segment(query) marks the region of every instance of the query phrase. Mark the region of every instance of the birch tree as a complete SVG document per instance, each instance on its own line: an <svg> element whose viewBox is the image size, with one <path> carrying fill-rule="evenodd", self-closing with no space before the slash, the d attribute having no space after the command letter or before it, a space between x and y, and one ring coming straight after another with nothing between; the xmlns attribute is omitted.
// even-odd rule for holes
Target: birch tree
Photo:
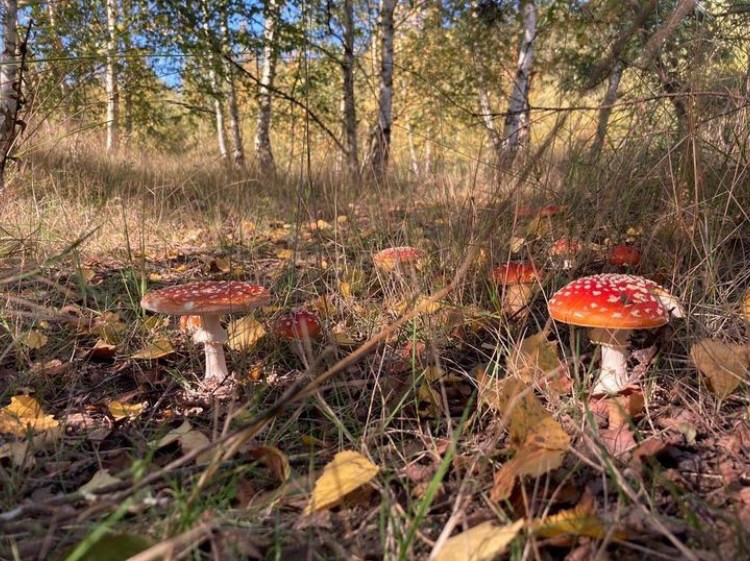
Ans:
<svg viewBox="0 0 750 561"><path fill-rule="evenodd" d="M277 36L280 14L281 0L268 0L265 10L265 16L263 36L263 67L259 81L258 96L258 114L254 141L255 155L261 173L275 174L275 166L270 137L270 129L272 114L272 92L275 75L278 52Z"/></svg>
<svg viewBox="0 0 750 561"><path fill-rule="evenodd" d="M221 63L219 56L219 48L213 32L211 28L211 18L207 0L203 0L202 4L203 14L203 20L202 24L204 37L209 50L207 62L209 77L209 82L213 99L215 127L217 136L217 141L219 153L222 160L227 160L228 156L223 99L223 89L220 82L219 75Z"/></svg>
<svg viewBox="0 0 750 561"><path fill-rule="evenodd" d="M245 164L245 159L244 150L241 132L240 118L236 91L235 78L235 71L233 65L223 62L226 73L226 78L228 90L227 97L230 126L229 126L232 142L232 157L234 164L240 168L244 168ZM222 31L224 51L227 55L231 53L232 43L231 33L228 23L226 9L222 15Z"/></svg>
<svg viewBox="0 0 750 561"><path fill-rule="evenodd" d="M518 57L516 73L508 106L505 120L501 145L502 153L502 162L506 165L512 164L519 150L529 135L529 96L533 49L536 32L537 17L535 0L527 0L523 5L523 34Z"/></svg>
<svg viewBox="0 0 750 561"><path fill-rule="evenodd" d="M0 141L2 145L0 157L0 191L5 188L5 168L9 153L15 141L16 117L18 106L18 83L17 79L18 69L18 62L16 48L17 0L2 0L0 7L2 11L0 23L2 29L3 49L0 55Z"/></svg>
<svg viewBox="0 0 750 561"><path fill-rule="evenodd" d="M106 80L107 110L106 114L107 128L107 133L106 146L108 151L116 149L118 145L119 92L117 80L117 49L118 45L117 36L117 0L106 0L106 6L107 28L108 34L106 64Z"/></svg>
<svg viewBox="0 0 750 561"><path fill-rule="evenodd" d="M354 91L354 23L353 0L344 0L343 13L343 43L344 51L342 63L343 83L343 123L346 151L346 155L349 171L353 175L357 174L359 170L356 113Z"/></svg>
<svg viewBox="0 0 750 561"><path fill-rule="evenodd" d="M369 164L375 177L380 180L385 176L388 164L391 140L393 87L394 43L394 12L398 0L380 0L379 28L381 40L381 57L377 121L371 134Z"/></svg>

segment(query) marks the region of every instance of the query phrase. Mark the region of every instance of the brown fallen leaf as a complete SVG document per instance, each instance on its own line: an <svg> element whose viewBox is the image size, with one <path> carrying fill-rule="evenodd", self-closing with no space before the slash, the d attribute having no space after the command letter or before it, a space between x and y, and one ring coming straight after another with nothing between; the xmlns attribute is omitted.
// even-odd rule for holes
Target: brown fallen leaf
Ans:
<svg viewBox="0 0 750 561"><path fill-rule="evenodd" d="M495 475L494 484L490 495L492 500L498 502L506 499L510 496L516 479L523 476L537 477L559 467L570 445L570 438L558 421L549 416L537 423L528 433L524 442L514 457L504 465Z"/></svg>
<svg viewBox="0 0 750 561"><path fill-rule="evenodd" d="M291 470L288 457L276 447L265 445L258 445L252 447L248 450L249 454L255 459L261 460L278 479L282 483L288 480L291 474Z"/></svg>
<svg viewBox="0 0 750 561"><path fill-rule="evenodd" d="M599 435L606 449L613 457L620 458L635 448L637 444L633 434L628 424L624 424L612 428L602 429L599 431Z"/></svg>
<svg viewBox="0 0 750 561"><path fill-rule="evenodd" d="M693 344L690 350L690 355L693 362L706 379L710 389L721 398L725 397L732 393L742 382L747 380L750 369L750 347L741 344L727 343L713 339L703 339Z"/></svg>
<svg viewBox="0 0 750 561"><path fill-rule="evenodd" d="M642 412L645 406L645 397L640 387L631 391L608 399L609 428L611 429L628 424L631 420Z"/></svg>
<svg viewBox="0 0 750 561"><path fill-rule="evenodd" d="M435 557L435 561L489 561L496 558L506 551L507 547L517 536L525 524L525 519L520 519L506 526L499 526L489 520L470 529L449 538Z"/></svg>
<svg viewBox="0 0 750 561"><path fill-rule="evenodd" d="M528 384L538 383L549 374L557 370L564 371L556 342L547 340L548 333L544 330L522 340L509 357L507 366L509 371ZM556 389L562 391L567 391L564 384L551 381L552 385L551 389Z"/></svg>

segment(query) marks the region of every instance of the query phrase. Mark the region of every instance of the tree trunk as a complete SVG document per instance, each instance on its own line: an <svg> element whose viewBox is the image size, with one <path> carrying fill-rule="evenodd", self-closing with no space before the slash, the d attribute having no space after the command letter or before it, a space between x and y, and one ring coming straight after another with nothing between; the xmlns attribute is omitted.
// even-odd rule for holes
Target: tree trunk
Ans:
<svg viewBox="0 0 750 561"><path fill-rule="evenodd" d="M118 145L119 92L117 78L117 0L106 0L106 7L108 38L107 46L106 69L107 119L107 135L106 146L108 151L117 149Z"/></svg>
<svg viewBox="0 0 750 561"><path fill-rule="evenodd" d="M228 157L223 100L223 89L220 82L218 69L221 63L218 57L218 46L210 27L210 12L207 0L202 1L203 17L203 29L205 38L209 52L208 64L209 70L209 81L211 90L211 94L214 100L214 114L218 148L221 159L226 161Z"/></svg>
<svg viewBox="0 0 750 561"><path fill-rule="evenodd" d="M260 171L267 174L275 174L275 165L270 138L270 129L272 113L272 90L275 74L278 51L277 44L277 29L280 16L280 0L268 0L265 12L265 22L263 36L263 64L258 93L258 115L255 136L255 154Z"/></svg>
<svg viewBox="0 0 750 561"><path fill-rule="evenodd" d="M410 157L411 164L411 168L412 172L415 177L419 177L420 173L419 163L415 144L414 139L414 129L413 124L409 121L407 128L407 138Z"/></svg>
<svg viewBox="0 0 750 561"><path fill-rule="evenodd" d="M381 0L380 9L381 63L378 111L378 117L371 136L369 164L376 178L382 181L387 171L391 139L393 87L394 25L394 13L397 0Z"/></svg>
<svg viewBox="0 0 750 561"><path fill-rule="evenodd" d="M0 7L2 11L0 24L2 28L3 38L3 49L0 55L0 139L2 152L0 156L0 191L4 190L5 184L5 168L8 157L15 141L16 121L16 115L18 107L18 61L16 49L17 0L2 0Z"/></svg>
<svg viewBox="0 0 750 561"><path fill-rule="evenodd" d="M529 94L533 49L533 45L536 35L536 8L534 0L527 0L523 6L523 36L519 52L516 74L508 107L504 125L502 145L502 163L507 166L512 164L522 144L524 137L528 137L528 129L530 125L528 121L529 105L528 98Z"/></svg>
<svg viewBox="0 0 750 561"><path fill-rule="evenodd" d="M591 148L591 160L597 160L605 142L608 128L609 119L612 112L614 103L617 101L619 86L625 66L622 61L617 60L614 65L609 76L608 87L602 102L602 105L599 111L598 120L595 139Z"/></svg>
<svg viewBox="0 0 750 561"><path fill-rule="evenodd" d="M354 33L353 0L344 0L343 15L344 39L344 54L342 63L343 79L343 121L345 137L346 155L350 175L356 175L359 170L356 113L354 90Z"/></svg>
<svg viewBox="0 0 750 561"><path fill-rule="evenodd" d="M123 46L126 57L124 77L122 81L125 85L122 90L124 111L123 120L123 127L125 134L125 143L128 144L133 128L133 100L131 90L127 85L134 77L131 66L130 52L132 48L131 35L129 29L132 17L132 9L131 0L122 0L122 18L123 26L125 30L123 34Z"/></svg>
<svg viewBox="0 0 750 561"><path fill-rule="evenodd" d="M233 160L236 166L241 169L245 167L245 159L243 143L241 134L240 119L234 77L234 66L225 63L228 86L228 94L227 96L232 144L232 154ZM232 44L230 32L225 11L222 21L222 30L225 51L228 55L231 51Z"/></svg>

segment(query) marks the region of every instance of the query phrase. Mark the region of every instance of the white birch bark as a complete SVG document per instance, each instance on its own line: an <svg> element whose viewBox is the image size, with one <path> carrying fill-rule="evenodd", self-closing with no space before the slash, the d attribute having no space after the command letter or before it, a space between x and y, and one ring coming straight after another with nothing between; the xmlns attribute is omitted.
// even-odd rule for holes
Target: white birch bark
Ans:
<svg viewBox="0 0 750 561"><path fill-rule="evenodd" d="M413 125L410 121L407 126L407 138L410 157L411 167L412 172L415 177L417 177L420 175L420 171L416 148L414 140L414 129Z"/></svg>
<svg viewBox="0 0 750 561"><path fill-rule="evenodd" d="M107 132L106 147L108 151L115 150L118 146L119 93L117 79L117 0L106 0L106 10L108 35L106 65L106 80L107 110L106 114L107 128Z"/></svg>
<svg viewBox="0 0 750 561"><path fill-rule="evenodd" d="M519 51L516 73L505 119L502 142L503 162L507 165L512 163L518 151L522 146L523 137L529 135L523 131L529 127L528 118L529 105L528 101L533 53L533 45L536 35L536 6L534 0L527 0L523 6L523 36Z"/></svg>
<svg viewBox="0 0 750 561"><path fill-rule="evenodd" d="M344 54L342 62L343 82L343 126L344 130L347 162L350 174L356 175L359 170L356 113L354 90L354 29L353 0L344 0L343 15L344 39Z"/></svg>
<svg viewBox="0 0 750 561"><path fill-rule="evenodd" d="M371 137L369 165L370 165L376 178L383 179L387 170L391 139L393 87L394 41L394 12L398 0L381 0L379 28L381 37L381 63L377 122L373 130Z"/></svg>
<svg viewBox="0 0 750 561"><path fill-rule="evenodd" d="M275 74L278 51L277 44L277 30L280 13L280 0L269 0L266 6L263 39L263 66L260 78L258 94L258 115L254 140L255 156L261 173L275 174L275 165L270 138L270 129L272 114L272 90Z"/></svg>
<svg viewBox="0 0 750 561"><path fill-rule="evenodd" d="M596 134L591 150L591 158L596 159L599 155L603 147L606 138L610 116L613 109L613 104L617 101L619 86L625 66L622 61L617 60L614 65L611 71L608 82L608 87L602 102L602 105L599 111Z"/></svg>
<svg viewBox="0 0 750 561"><path fill-rule="evenodd" d="M15 121L18 104L17 78L18 68L16 27L17 21L17 0L2 0L0 7L2 11L0 23L3 36L3 49L0 55L0 139L2 152L0 156L0 191L5 187L4 174L6 161L15 139Z"/></svg>
<svg viewBox="0 0 750 561"><path fill-rule="evenodd" d="M227 96L230 130L232 142L232 158L236 166L243 169L245 165L245 160L244 149L241 132L239 111L234 77L235 73L233 66L229 63L225 63L228 89ZM222 22L222 32L224 43L224 48L226 53L231 53L231 37L226 16L224 12Z"/></svg>
<svg viewBox="0 0 750 561"><path fill-rule="evenodd" d="M214 40L210 25L210 12L208 6L207 0L202 1L203 17L203 23L202 21L204 35L209 51L208 63L209 77L209 82L214 103L214 114L218 148L221 159L225 161L228 157L223 100L223 90L221 86L217 69L220 63L216 51L217 41Z"/></svg>

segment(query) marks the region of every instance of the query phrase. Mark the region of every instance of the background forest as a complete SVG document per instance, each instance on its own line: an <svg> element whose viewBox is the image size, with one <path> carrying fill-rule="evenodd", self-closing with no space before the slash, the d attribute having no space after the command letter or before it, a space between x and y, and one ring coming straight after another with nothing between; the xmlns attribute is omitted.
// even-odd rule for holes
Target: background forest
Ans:
<svg viewBox="0 0 750 561"><path fill-rule="evenodd" d="M750 2L726 0L266 0L0 0L0 514L0 560L186 559L533 560L750 560L750 174ZM628 285L610 303L634 304L625 291L643 290L671 319L617 339L563 323L552 307L574 279L607 272L645 277L596 277L595 284L617 279ZM159 288L206 280L251 282L265 299L248 313L225 316L227 378L211 385L206 317L155 312L146 295ZM599 392L613 349L632 349L620 363L630 382Z"/></svg>

